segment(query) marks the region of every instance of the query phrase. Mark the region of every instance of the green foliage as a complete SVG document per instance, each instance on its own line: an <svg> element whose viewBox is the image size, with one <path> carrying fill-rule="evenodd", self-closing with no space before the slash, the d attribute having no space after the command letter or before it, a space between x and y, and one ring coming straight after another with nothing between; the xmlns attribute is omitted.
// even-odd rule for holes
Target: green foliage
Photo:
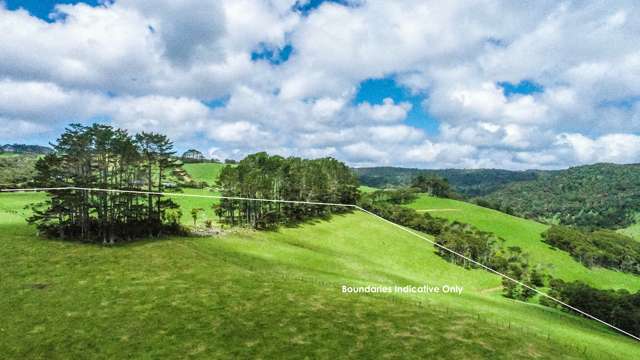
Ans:
<svg viewBox="0 0 640 360"><path fill-rule="evenodd" d="M544 234L544 241L549 244L560 249L568 252L575 258L588 267L599 266L613 269L625 272L640 274L640 243L624 235L608 230L599 230L592 232L588 232L565 226L556 225L549 228Z"/></svg>
<svg viewBox="0 0 640 360"><path fill-rule="evenodd" d="M36 172L35 165L38 160L38 156L34 155L15 155L13 156L6 156L0 157L0 188L11 188L28 186L29 182L31 182Z"/></svg>
<svg viewBox="0 0 640 360"><path fill-rule="evenodd" d="M568 283L558 279L554 279L550 281L550 288L549 295L606 322L637 336L640 336L640 292L633 294L626 290L601 290L593 288L582 282L577 281ZM553 307L560 307L556 302L546 301L543 304Z"/></svg>
<svg viewBox="0 0 640 360"><path fill-rule="evenodd" d="M193 220L193 225L196 226L197 224L197 222L198 216L200 212L204 212L204 209L202 208L193 208L190 213Z"/></svg>
<svg viewBox="0 0 640 360"><path fill-rule="evenodd" d="M360 182L364 185L380 188L410 186L413 180L418 176L423 176L429 178L437 178L446 179L452 188L452 189L466 197L482 196L490 193L510 183L524 181L536 180L544 172L538 171L514 171L494 169L450 169L434 170L414 169L390 167L373 167L371 168L358 168L354 169L359 178Z"/></svg>
<svg viewBox="0 0 640 360"><path fill-rule="evenodd" d="M418 195L415 189L409 188L399 188L395 189L388 189L382 190L372 189L361 194L360 202L364 204L373 204L388 203L398 205L403 204L407 204L417 199Z"/></svg>
<svg viewBox="0 0 640 360"><path fill-rule="evenodd" d="M39 187L69 187L111 189L154 192L163 192L168 188L177 190L171 176L174 169L180 166L174 159L173 143L164 135L143 132L132 137L125 131L108 126L95 124L89 127L73 124L63 133L54 146L54 152L42 157L36 164L35 185ZM34 206L34 212L29 221L37 225L40 232L47 236L65 239L77 239L88 242L100 242L107 244L149 236L157 236L163 233L181 232L177 213L168 211L179 208L171 199L164 198L158 194L143 194L132 192L112 192L69 189L48 191L49 197L44 203Z"/></svg>
<svg viewBox="0 0 640 360"><path fill-rule="evenodd" d="M540 221L572 225L589 229L602 228L619 228L628 226L633 223L635 214L640 208L640 164L627 165L598 164L571 168L567 170L549 173L533 181L513 183L483 198L487 202L502 210L510 209L519 216L535 219Z"/></svg>
<svg viewBox="0 0 640 360"><path fill-rule="evenodd" d="M413 179L411 183L411 188L418 189L419 192L426 193L433 196L445 198L454 198L458 197L455 193L451 188L448 181L445 179L434 176L428 176L421 174Z"/></svg>
<svg viewBox="0 0 640 360"><path fill-rule="evenodd" d="M342 204L354 204L358 195L358 182L348 167L335 159L327 158L311 160L273 156L261 152L246 157L235 166L228 166L222 169L217 184L223 196L231 197ZM268 202L244 200L221 199L218 215L224 223L232 225L246 225L259 229L271 228L283 223L292 223L315 217L324 217L336 212L345 212L347 208L339 206L325 206L296 203Z"/></svg>

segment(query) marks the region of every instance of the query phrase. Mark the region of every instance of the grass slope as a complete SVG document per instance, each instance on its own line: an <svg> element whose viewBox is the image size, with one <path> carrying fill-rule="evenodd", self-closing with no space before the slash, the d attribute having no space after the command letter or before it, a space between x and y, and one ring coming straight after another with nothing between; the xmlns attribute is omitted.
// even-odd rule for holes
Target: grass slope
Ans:
<svg viewBox="0 0 640 360"><path fill-rule="evenodd" d="M218 163L192 163L188 164L184 164L183 167L194 181L202 182L202 181L206 182L210 185L214 185L221 171L226 165Z"/></svg>
<svg viewBox="0 0 640 360"><path fill-rule="evenodd" d="M565 358L569 359L632 358L639 348L637 343L586 320L536 305L507 300L495 294L500 282L497 277L480 270L466 270L448 263L434 254L431 245L359 212L273 232L240 232L220 237L179 238L135 243L111 248L38 239L34 229L24 224L24 206L41 198L38 194L0 194L0 351L6 358L296 358L377 357L495 359L528 358ZM457 285L465 287L463 295L342 295L340 285Z"/></svg>
<svg viewBox="0 0 640 360"><path fill-rule="evenodd" d="M640 241L640 214L636 214L635 221L635 223L626 228L618 230L621 233L625 235L633 238L639 241Z"/></svg>
<svg viewBox="0 0 640 360"><path fill-rule="evenodd" d="M566 281L580 280L598 288L611 289L624 288L634 291L640 290L640 276L633 275L597 267L589 269L571 257L568 253L553 249L541 241L541 233L545 231L547 226L537 222L509 215L490 209L464 202L421 195L418 199L407 206L419 210L428 210L431 215L472 224L482 230L492 232L504 238L507 246L519 246L530 254L531 260L535 263L550 264L549 273Z"/></svg>

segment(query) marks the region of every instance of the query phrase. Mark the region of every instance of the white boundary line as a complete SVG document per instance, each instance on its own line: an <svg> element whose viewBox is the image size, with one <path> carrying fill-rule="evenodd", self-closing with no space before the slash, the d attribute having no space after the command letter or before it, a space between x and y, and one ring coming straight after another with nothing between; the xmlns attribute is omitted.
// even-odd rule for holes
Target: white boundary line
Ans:
<svg viewBox="0 0 640 360"><path fill-rule="evenodd" d="M547 294L510 277L466 256L433 241L428 238L405 227L388 220L355 204L348 204L315 202L268 199L235 197L216 195L207 195L143 191L75 187L70 187L33 188L25 189L0 189L0 192L33 192L63 190L80 190L98 192L115 192L137 194L205 198L273 202L316 205L335 206L357 209L371 216L400 229L431 244L462 258L486 270L509 280L547 298L556 302L569 309L579 313L608 327L639 341L640 337L634 335L585 312Z"/></svg>

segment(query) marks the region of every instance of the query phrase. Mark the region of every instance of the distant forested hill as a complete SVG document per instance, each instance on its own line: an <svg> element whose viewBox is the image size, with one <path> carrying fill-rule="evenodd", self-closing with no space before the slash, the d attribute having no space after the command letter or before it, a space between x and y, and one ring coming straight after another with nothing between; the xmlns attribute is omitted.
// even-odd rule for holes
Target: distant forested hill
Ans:
<svg viewBox="0 0 640 360"><path fill-rule="evenodd" d="M27 154L47 154L53 151L48 147L38 145L16 144L6 144L4 145L0 145L0 153L4 153Z"/></svg>
<svg viewBox="0 0 640 360"><path fill-rule="evenodd" d="M435 176L447 179L455 191L467 197L472 197L483 196L493 192L509 183L536 180L544 174L553 172L532 170L526 171L514 171L495 169L453 169L431 170L391 167L372 167L370 168L358 168L354 169L359 178L361 184L373 187L405 186L410 184L411 180L418 175Z"/></svg>
<svg viewBox="0 0 640 360"><path fill-rule="evenodd" d="M596 164L555 171L542 171L538 170L516 171L493 169L482 169L472 170L458 169L428 170L388 167L358 168L354 169L363 185L375 187L404 186L408 185L414 177L421 174L437 176L447 179L455 191L469 199L476 198L484 205L517 215L545 222L573 225L588 228L621 228L633 224L636 216L640 211L640 164L621 165L611 164Z"/></svg>
<svg viewBox="0 0 640 360"><path fill-rule="evenodd" d="M553 173L548 173L532 181L511 183L482 198L504 209L509 208L517 215L549 222L555 222L589 228L599 227L608 228L618 228L627 226L633 223L636 214L640 209L640 164L623 165L607 164L597 164L577 167Z"/></svg>

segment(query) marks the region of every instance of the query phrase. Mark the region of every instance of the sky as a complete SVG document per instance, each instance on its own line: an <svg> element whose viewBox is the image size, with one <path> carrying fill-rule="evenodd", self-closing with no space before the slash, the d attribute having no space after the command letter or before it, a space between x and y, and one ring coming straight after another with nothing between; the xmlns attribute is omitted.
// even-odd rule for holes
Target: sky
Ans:
<svg viewBox="0 0 640 360"><path fill-rule="evenodd" d="M239 158L259 150L286 156L318 157L331 156L355 166L403 166L425 168L460 168L553 169L598 162L640 163L640 4L636 1L519 1L481 0L472 1L378 0L120 0L110 1L0 0L0 142L45 144L55 140L69 123L104 123L134 131L166 132L181 151L192 147L218 159Z"/></svg>

